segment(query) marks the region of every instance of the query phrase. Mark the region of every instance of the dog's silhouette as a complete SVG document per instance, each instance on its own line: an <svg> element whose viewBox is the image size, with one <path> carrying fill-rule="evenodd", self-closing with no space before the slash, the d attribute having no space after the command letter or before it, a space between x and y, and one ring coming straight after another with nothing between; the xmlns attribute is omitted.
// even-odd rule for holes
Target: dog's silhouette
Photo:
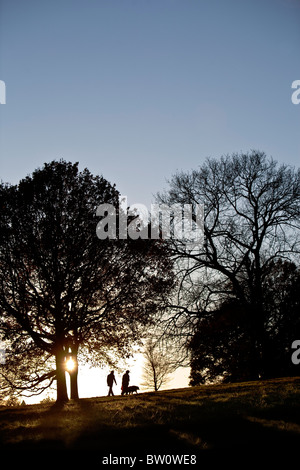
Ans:
<svg viewBox="0 0 300 470"><path fill-rule="evenodd" d="M129 386L127 389L127 393L129 394L133 394L134 391L137 395L137 390L139 390L139 387L137 386Z"/></svg>

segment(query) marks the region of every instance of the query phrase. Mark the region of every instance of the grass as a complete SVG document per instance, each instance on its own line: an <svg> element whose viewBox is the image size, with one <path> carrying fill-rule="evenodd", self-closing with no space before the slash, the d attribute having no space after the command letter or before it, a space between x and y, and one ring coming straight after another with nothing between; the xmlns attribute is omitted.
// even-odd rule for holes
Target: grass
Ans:
<svg viewBox="0 0 300 470"><path fill-rule="evenodd" d="M55 452L59 450L70 451L97 451L97 455L136 455L176 453L202 455L218 451L231 451L240 450L252 452L296 449L300 444L300 378L284 378L272 380L223 385L205 386L141 394L127 397L99 397L69 402L63 406L48 404L32 405L4 408L0 409L0 451L21 452L28 450L32 452L39 450Z"/></svg>

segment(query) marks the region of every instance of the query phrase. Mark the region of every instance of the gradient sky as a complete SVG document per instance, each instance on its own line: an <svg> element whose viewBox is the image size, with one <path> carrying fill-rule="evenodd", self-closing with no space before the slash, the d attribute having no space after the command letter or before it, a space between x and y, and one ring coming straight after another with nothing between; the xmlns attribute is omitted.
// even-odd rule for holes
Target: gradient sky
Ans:
<svg viewBox="0 0 300 470"><path fill-rule="evenodd" d="M10 0L0 0L0 79L6 82L6 105L0 105L0 179L14 184L45 162L61 158L80 163L80 168L88 167L93 174L102 174L133 202L149 204L153 194L167 186L166 181L176 170L197 168L206 157L256 149L264 151L279 161L298 166L300 151L300 105L293 105L291 83L300 78L300 0Z"/></svg>

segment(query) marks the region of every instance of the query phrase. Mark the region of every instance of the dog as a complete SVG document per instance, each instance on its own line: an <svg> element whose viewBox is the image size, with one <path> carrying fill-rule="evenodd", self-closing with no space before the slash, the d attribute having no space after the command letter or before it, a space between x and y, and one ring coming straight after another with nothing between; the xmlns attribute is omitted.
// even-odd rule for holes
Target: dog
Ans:
<svg viewBox="0 0 300 470"><path fill-rule="evenodd" d="M139 387L137 386L129 386L127 389L127 393L129 394L133 394L134 391L137 395L137 390L139 390Z"/></svg>

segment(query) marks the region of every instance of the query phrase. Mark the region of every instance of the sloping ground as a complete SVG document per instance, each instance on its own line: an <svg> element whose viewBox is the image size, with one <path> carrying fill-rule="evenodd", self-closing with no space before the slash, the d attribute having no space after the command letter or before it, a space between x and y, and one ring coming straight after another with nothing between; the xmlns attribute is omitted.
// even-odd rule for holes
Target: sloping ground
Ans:
<svg viewBox="0 0 300 470"><path fill-rule="evenodd" d="M34 454L36 450L51 451L52 456L58 450L97 452L98 461L103 464L109 463L105 459L117 458L117 456L134 456L143 460L147 454L165 455L170 454L202 455L222 450L255 452L281 450L285 452L300 447L300 378L286 378L273 380L225 385L204 386L128 396L100 397L70 401L62 407L57 405L34 405L21 407L0 409L0 451L23 453L26 449ZM130 467L130 460L122 462Z"/></svg>

